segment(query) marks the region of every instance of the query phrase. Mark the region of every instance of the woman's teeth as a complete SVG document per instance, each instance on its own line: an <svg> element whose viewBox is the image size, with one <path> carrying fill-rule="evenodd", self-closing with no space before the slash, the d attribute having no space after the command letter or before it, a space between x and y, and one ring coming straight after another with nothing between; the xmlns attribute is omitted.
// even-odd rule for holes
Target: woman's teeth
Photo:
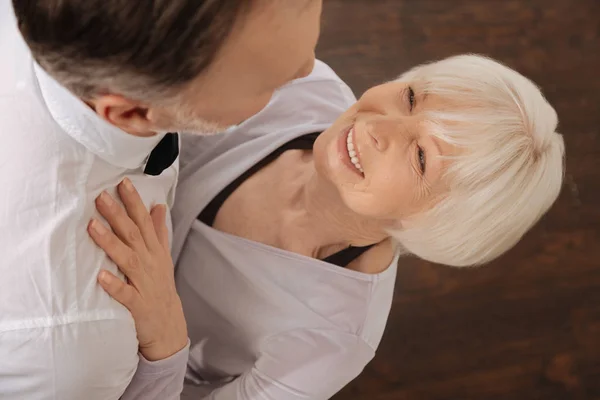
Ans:
<svg viewBox="0 0 600 400"><path fill-rule="evenodd" d="M352 163L355 167L356 169L362 173L364 173L363 169L359 161L357 151L356 153L355 147L353 141L354 129L352 128L349 132L347 136L347 148L348 154Z"/></svg>

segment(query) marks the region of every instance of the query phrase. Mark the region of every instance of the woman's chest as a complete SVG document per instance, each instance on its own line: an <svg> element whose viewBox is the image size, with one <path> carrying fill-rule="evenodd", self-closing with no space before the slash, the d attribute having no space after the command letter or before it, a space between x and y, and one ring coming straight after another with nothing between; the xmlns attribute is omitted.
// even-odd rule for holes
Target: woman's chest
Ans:
<svg viewBox="0 0 600 400"><path fill-rule="evenodd" d="M294 202L296 196L301 196L300 187L306 173L306 169L301 161L303 151L293 150L285 153L269 164L245 180L225 199L216 215L213 228L226 233L271 246L285 249L283 238L287 238L285 221L290 214L289 205Z"/></svg>
<svg viewBox="0 0 600 400"><path fill-rule="evenodd" d="M266 340L279 332L285 332L308 328L329 330L338 329L355 332L361 329L372 290L371 283L362 279L355 279L332 268L324 268L319 261L293 257L283 252L243 240L229 237L200 224L196 224L190 235L178 264L176 275L177 289L182 301L192 347L191 360L198 360L197 368L206 379L212 380L216 378L235 375L254 363Z"/></svg>

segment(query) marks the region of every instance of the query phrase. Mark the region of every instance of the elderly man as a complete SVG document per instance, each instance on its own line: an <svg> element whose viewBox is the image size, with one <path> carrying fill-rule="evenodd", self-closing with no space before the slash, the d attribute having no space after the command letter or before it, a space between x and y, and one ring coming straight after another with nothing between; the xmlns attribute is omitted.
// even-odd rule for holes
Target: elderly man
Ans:
<svg viewBox="0 0 600 400"><path fill-rule="evenodd" d="M278 86L312 71L321 10L321 0L149 0L141 2L120 0L0 0L0 46L4 54L0 69L0 133L5 143L0 147L0 226L4 235L0 245L0 398L7 400L75 400L146 399L150 393L158 399L163 388L154 387L153 375L167 367L168 358L187 358L187 343L150 341L139 354L134 323L129 312L97 285L99 269L118 270L86 234L87 222L96 215L94 200L104 190L111 191L125 177L135 183L146 205L172 202L178 170L179 139L175 131L187 131L205 134L239 123L266 106ZM180 367L169 370L178 385L185 371Z"/></svg>

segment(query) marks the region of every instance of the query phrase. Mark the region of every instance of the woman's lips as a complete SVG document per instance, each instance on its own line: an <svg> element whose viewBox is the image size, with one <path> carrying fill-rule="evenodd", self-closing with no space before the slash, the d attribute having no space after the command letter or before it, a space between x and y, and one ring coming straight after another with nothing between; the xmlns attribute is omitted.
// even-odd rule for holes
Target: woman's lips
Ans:
<svg viewBox="0 0 600 400"><path fill-rule="evenodd" d="M338 140L338 151L343 162L349 169L362 178L364 177L362 170L362 166L359 159L358 152L354 140L354 127L352 126L342 131ZM354 152L354 157L349 156Z"/></svg>
<svg viewBox="0 0 600 400"><path fill-rule="evenodd" d="M352 163L356 168L358 170L363 174L363 170L358 153L358 149L355 145L354 138L355 140L355 131L353 127L348 134L347 139L347 151Z"/></svg>

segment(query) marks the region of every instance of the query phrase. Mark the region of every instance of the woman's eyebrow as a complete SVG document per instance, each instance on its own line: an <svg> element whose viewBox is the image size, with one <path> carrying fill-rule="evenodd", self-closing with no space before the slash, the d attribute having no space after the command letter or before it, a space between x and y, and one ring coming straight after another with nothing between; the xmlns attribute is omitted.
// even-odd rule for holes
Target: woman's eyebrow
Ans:
<svg viewBox="0 0 600 400"><path fill-rule="evenodd" d="M427 135L429 139L426 143L428 142L432 142L433 144L433 148L434 146L437 151L438 155L443 156L445 155L443 150L442 152L443 147L441 144L442 141L443 140L432 134L427 133Z"/></svg>
<svg viewBox="0 0 600 400"><path fill-rule="evenodd" d="M442 153L442 148L439 143L440 139L434 136L431 136L431 140L436 148L439 155L444 156L443 151Z"/></svg>

